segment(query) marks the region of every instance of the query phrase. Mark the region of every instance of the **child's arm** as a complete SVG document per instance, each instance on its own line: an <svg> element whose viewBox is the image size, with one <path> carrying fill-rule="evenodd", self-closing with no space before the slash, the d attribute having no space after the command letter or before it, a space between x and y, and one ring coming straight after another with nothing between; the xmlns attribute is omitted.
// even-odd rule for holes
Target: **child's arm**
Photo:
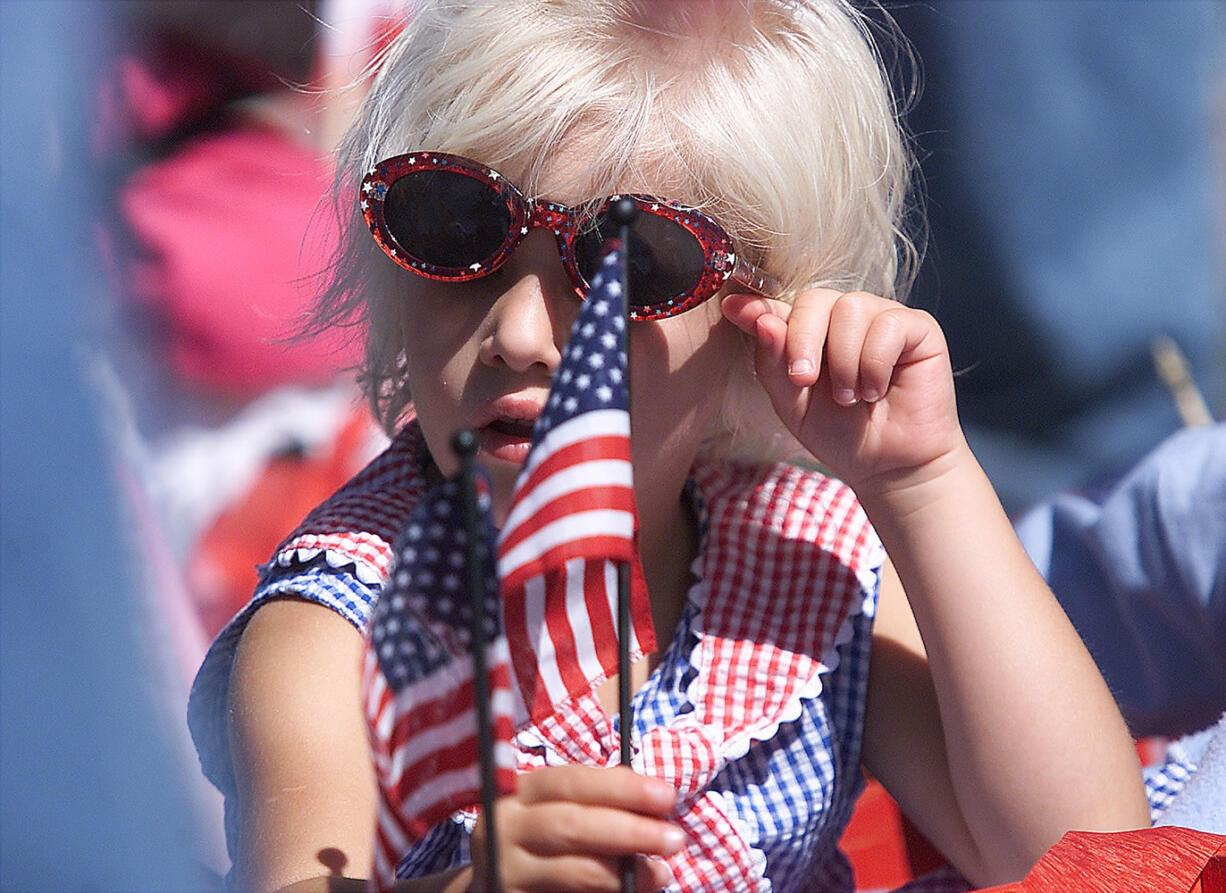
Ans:
<svg viewBox="0 0 1226 893"><path fill-rule="evenodd" d="M265 604L253 615L238 646L231 678L229 724L232 760L235 770L242 823L234 856L237 886L243 890L264 891L331 874L355 878L366 877L372 862L376 791L367 735L359 700L361 635L348 621L331 609L295 598Z"/></svg>
<svg viewBox="0 0 1226 893"><path fill-rule="evenodd" d="M924 831L971 881L985 885L1017 879L1068 829L1107 829L1147 826L1148 813L1135 752L1112 698L1079 638L1017 541L1007 518L958 425L948 350L940 329L930 315L872 295L813 290L800 295L794 307L736 295L725 300L725 314L756 339L756 371L780 417L807 448L855 490L894 563L884 572L866 719L865 760Z"/></svg>
<svg viewBox="0 0 1226 893"><path fill-rule="evenodd" d="M372 860L377 795L360 697L361 636L351 624L329 608L287 598L260 607L245 630L235 659L230 692L230 738L243 821L235 863L238 888L255 891L292 889L295 893L361 891ZM619 890L619 857L623 854L671 855L683 846L682 830L665 820L675 806L676 792L667 784L623 770L568 766L541 769L521 777L516 794L498 801L498 822L502 878L506 889L602 889ZM400 891L467 890L473 874L468 869L399 883ZM672 878L666 865L639 858L637 890L657 890ZM479 822L472 849L479 859L485 827Z"/></svg>

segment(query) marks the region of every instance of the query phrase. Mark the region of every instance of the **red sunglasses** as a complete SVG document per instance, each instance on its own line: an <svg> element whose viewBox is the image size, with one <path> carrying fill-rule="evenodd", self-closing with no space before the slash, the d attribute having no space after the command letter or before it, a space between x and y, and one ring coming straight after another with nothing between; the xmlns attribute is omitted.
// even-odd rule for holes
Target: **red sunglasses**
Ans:
<svg viewBox="0 0 1226 893"><path fill-rule="evenodd" d="M629 314L632 321L672 318L710 298L729 279L758 294L775 297L779 291L777 281L735 253L731 238L715 221L697 210L647 196L611 196L593 210L573 209L554 202L529 199L496 171L461 156L421 151L383 160L363 178L359 200L366 221L379 247L397 264L423 277L445 281L470 281L497 271L533 227L546 227L554 232L565 269L581 299L596 270L604 237L619 234L608 218L608 208L614 201L629 197L639 209L629 230Z"/></svg>

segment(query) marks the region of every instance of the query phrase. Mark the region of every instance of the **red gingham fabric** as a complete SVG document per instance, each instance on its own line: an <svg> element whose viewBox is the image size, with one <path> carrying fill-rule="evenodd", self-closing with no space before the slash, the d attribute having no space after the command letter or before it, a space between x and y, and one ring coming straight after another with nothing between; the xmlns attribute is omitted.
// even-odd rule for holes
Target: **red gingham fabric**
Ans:
<svg viewBox="0 0 1226 893"><path fill-rule="evenodd" d="M728 762L742 756L754 741L772 738L780 723L796 719L803 699L821 694L821 675L837 666L835 647L848 616L859 611L865 587L873 587L884 552L851 491L841 483L788 466L698 465L694 480L705 512L706 536L700 568L708 588L690 661L698 672L687 693L695 709L684 722L653 728L635 742L634 769L672 782L680 794L677 818L689 837L688 847L670 861L676 883L683 891L766 888L764 857L745 841L722 796L706 787ZM521 752L521 771L558 761L614 766L618 759L618 739L611 721L590 691L579 695L521 739L525 745L538 736L556 757L525 747Z"/></svg>

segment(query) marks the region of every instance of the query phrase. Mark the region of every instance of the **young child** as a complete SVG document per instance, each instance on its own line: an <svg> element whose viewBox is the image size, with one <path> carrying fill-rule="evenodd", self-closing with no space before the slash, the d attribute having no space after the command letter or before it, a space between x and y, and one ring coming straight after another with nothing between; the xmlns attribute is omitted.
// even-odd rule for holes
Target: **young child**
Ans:
<svg viewBox="0 0 1226 893"><path fill-rule="evenodd" d="M518 733L519 790L500 801L494 830L461 814L433 829L401 863L405 889L466 889L485 834L497 833L506 889L618 889L620 857L637 856L639 888L851 890L854 880L836 845L868 767L958 870L978 886L1016 879L1068 829L1123 829L1148 824L1133 745L1096 668L1022 549L958 426L948 349L934 320L901 304L915 255L903 232L910 164L869 24L845 1L490 0L422 4L386 57L341 156L349 232L322 315L333 322L358 314L368 328L366 384L387 426L399 431L389 452L304 522L265 569L254 600L215 642L195 685L190 718L206 774L224 791L235 881L244 889L339 889L370 866L376 795L358 689L361 631L387 572L391 541L428 480L457 472L448 438L464 426L478 431L499 524L579 304L589 241L558 239L535 218L520 231L507 209L532 210L536 199L596 211L610 194L640 193L638 265L631 287L641 318L630 323L633 458L643 564L659 651L633 665L635 767L620 768L603 735L616 711L616 678L581 694L570 726L596 743L564 754L529 726ZM372 169L389 189L376 208L357 184ZM372 239L364 210L389 253Z"/></svg>

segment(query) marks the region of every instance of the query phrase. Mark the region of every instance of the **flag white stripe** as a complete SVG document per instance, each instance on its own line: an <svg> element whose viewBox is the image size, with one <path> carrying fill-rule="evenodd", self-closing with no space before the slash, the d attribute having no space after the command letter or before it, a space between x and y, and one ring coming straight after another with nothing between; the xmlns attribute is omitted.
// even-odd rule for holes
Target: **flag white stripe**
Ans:
<svg viewBox="0 0 1226 893"><path fill-rule="evenodd" d="M566 578L566 612L571 628L578 662L585 679L594 679L602 675L604 671L599 661L590 618L585 600L584 573L588 562L584 559L569 559L565 564Z"/></svg>
<svg viewBox="0 0 1226 893"><path fill-rule="evenodd" d="M556 654L552 638L545 622L545 602L546 588L544 578L536 575L524 583L524 604L527 638L536 657L536 668L550 703L556 703L567 696L566 687L557 668Z"/></svg>
<svg viewBox="0 0 1226 893"><path fill-rule="evenodd" d="M466 768L442 773L431 778L413 790L401 805L402 813L410 816L420 816L435 805L458 793L479 788L480 782L479 766L475 762Z"/></svg>
<svg viewBox="0 0 1226 893"><path fill-rule="evenodd" d="M374 875L378 889L390 889L394 883L394 866L390 865L390 856L380 845L376 849L374 861ZM380 822L380 828L385 831L390 822Z"/></svg>
<svg viewBox="0 0 1226 893"><path fill-rule="evenodd" d="M493 746L494 766L509 769L514 771L517 761L517 752L516 747L509 742L505 741L495 740Z"/></svg>
<svg viewBox="0 0 1226 893"><path fill-rule="evenodd" d="M614 562L605 562L604 571L604 588L615 627L619 616L618 595L619 590L618 567ZM632 621L631 626L631 652L640 652L644 649L638 634L638 628Z"/></svg>
<svg viewBox="0 0 1226 893"><path fill-rule="evenodd" d="M390 703L378 716L374 725L375 730L382 740L387 740L391 735L393 727L399 715L411 709L413 705L425 703L442 695L449 695L452 691L472 678L472 666L470 661L451 661L423 678L402 688L394 697L394 704Z"/></svg>
<svg viewBox="0 0 1226 893"><path fill-rule="evenodd" d="M629 416L625 409L591 410L573 417L552 428L532 451L519 476L520 480L525 479L542 461L561 449L573 443L598 437L619 435L629 438L630 434Z"/></svg>
<svg viewBox="0 0 1226 893"><path fill-rule="evenodd" d="M537 560L556 546L588 537L620 537L629 541L633 538L634 516L632 512L615 509L597 509L572 514L545 525L501 556L498 563L499 571L504 579L511 577L524 564Z"/></svg>
<svg viewBox="0 0 1226 893"><path fill-rule="evenodd" d="M371 717L380 712L380 702L387 687L386 681L384 676L377 666L377 659L372 648L368 643L365 656L365 668L364 672L368 685L367 697L364 706L366 716Z"/></svg>
<svg viewBox="0 0 1226 893"><path fill-rule="evenodd" d="M387 854L395 860L391 864L389 874L393 873L400 856L408 852L410 842L404 834L400 823L394 815L388 815L385 820L381 819L379 826L382 833L387 840L390 852Z"/></svg>
<svg viewBox="0 0 1226 893"><path fill-rule="evenodd" d="M530 520L541 507L563 496L597 486L605 487L618 486L630 489L633 483L631 463L624 459L596 459L581 462L557 471L536 485L533 490L521 494L503 526L509 537L520 524Z"/></svg>

